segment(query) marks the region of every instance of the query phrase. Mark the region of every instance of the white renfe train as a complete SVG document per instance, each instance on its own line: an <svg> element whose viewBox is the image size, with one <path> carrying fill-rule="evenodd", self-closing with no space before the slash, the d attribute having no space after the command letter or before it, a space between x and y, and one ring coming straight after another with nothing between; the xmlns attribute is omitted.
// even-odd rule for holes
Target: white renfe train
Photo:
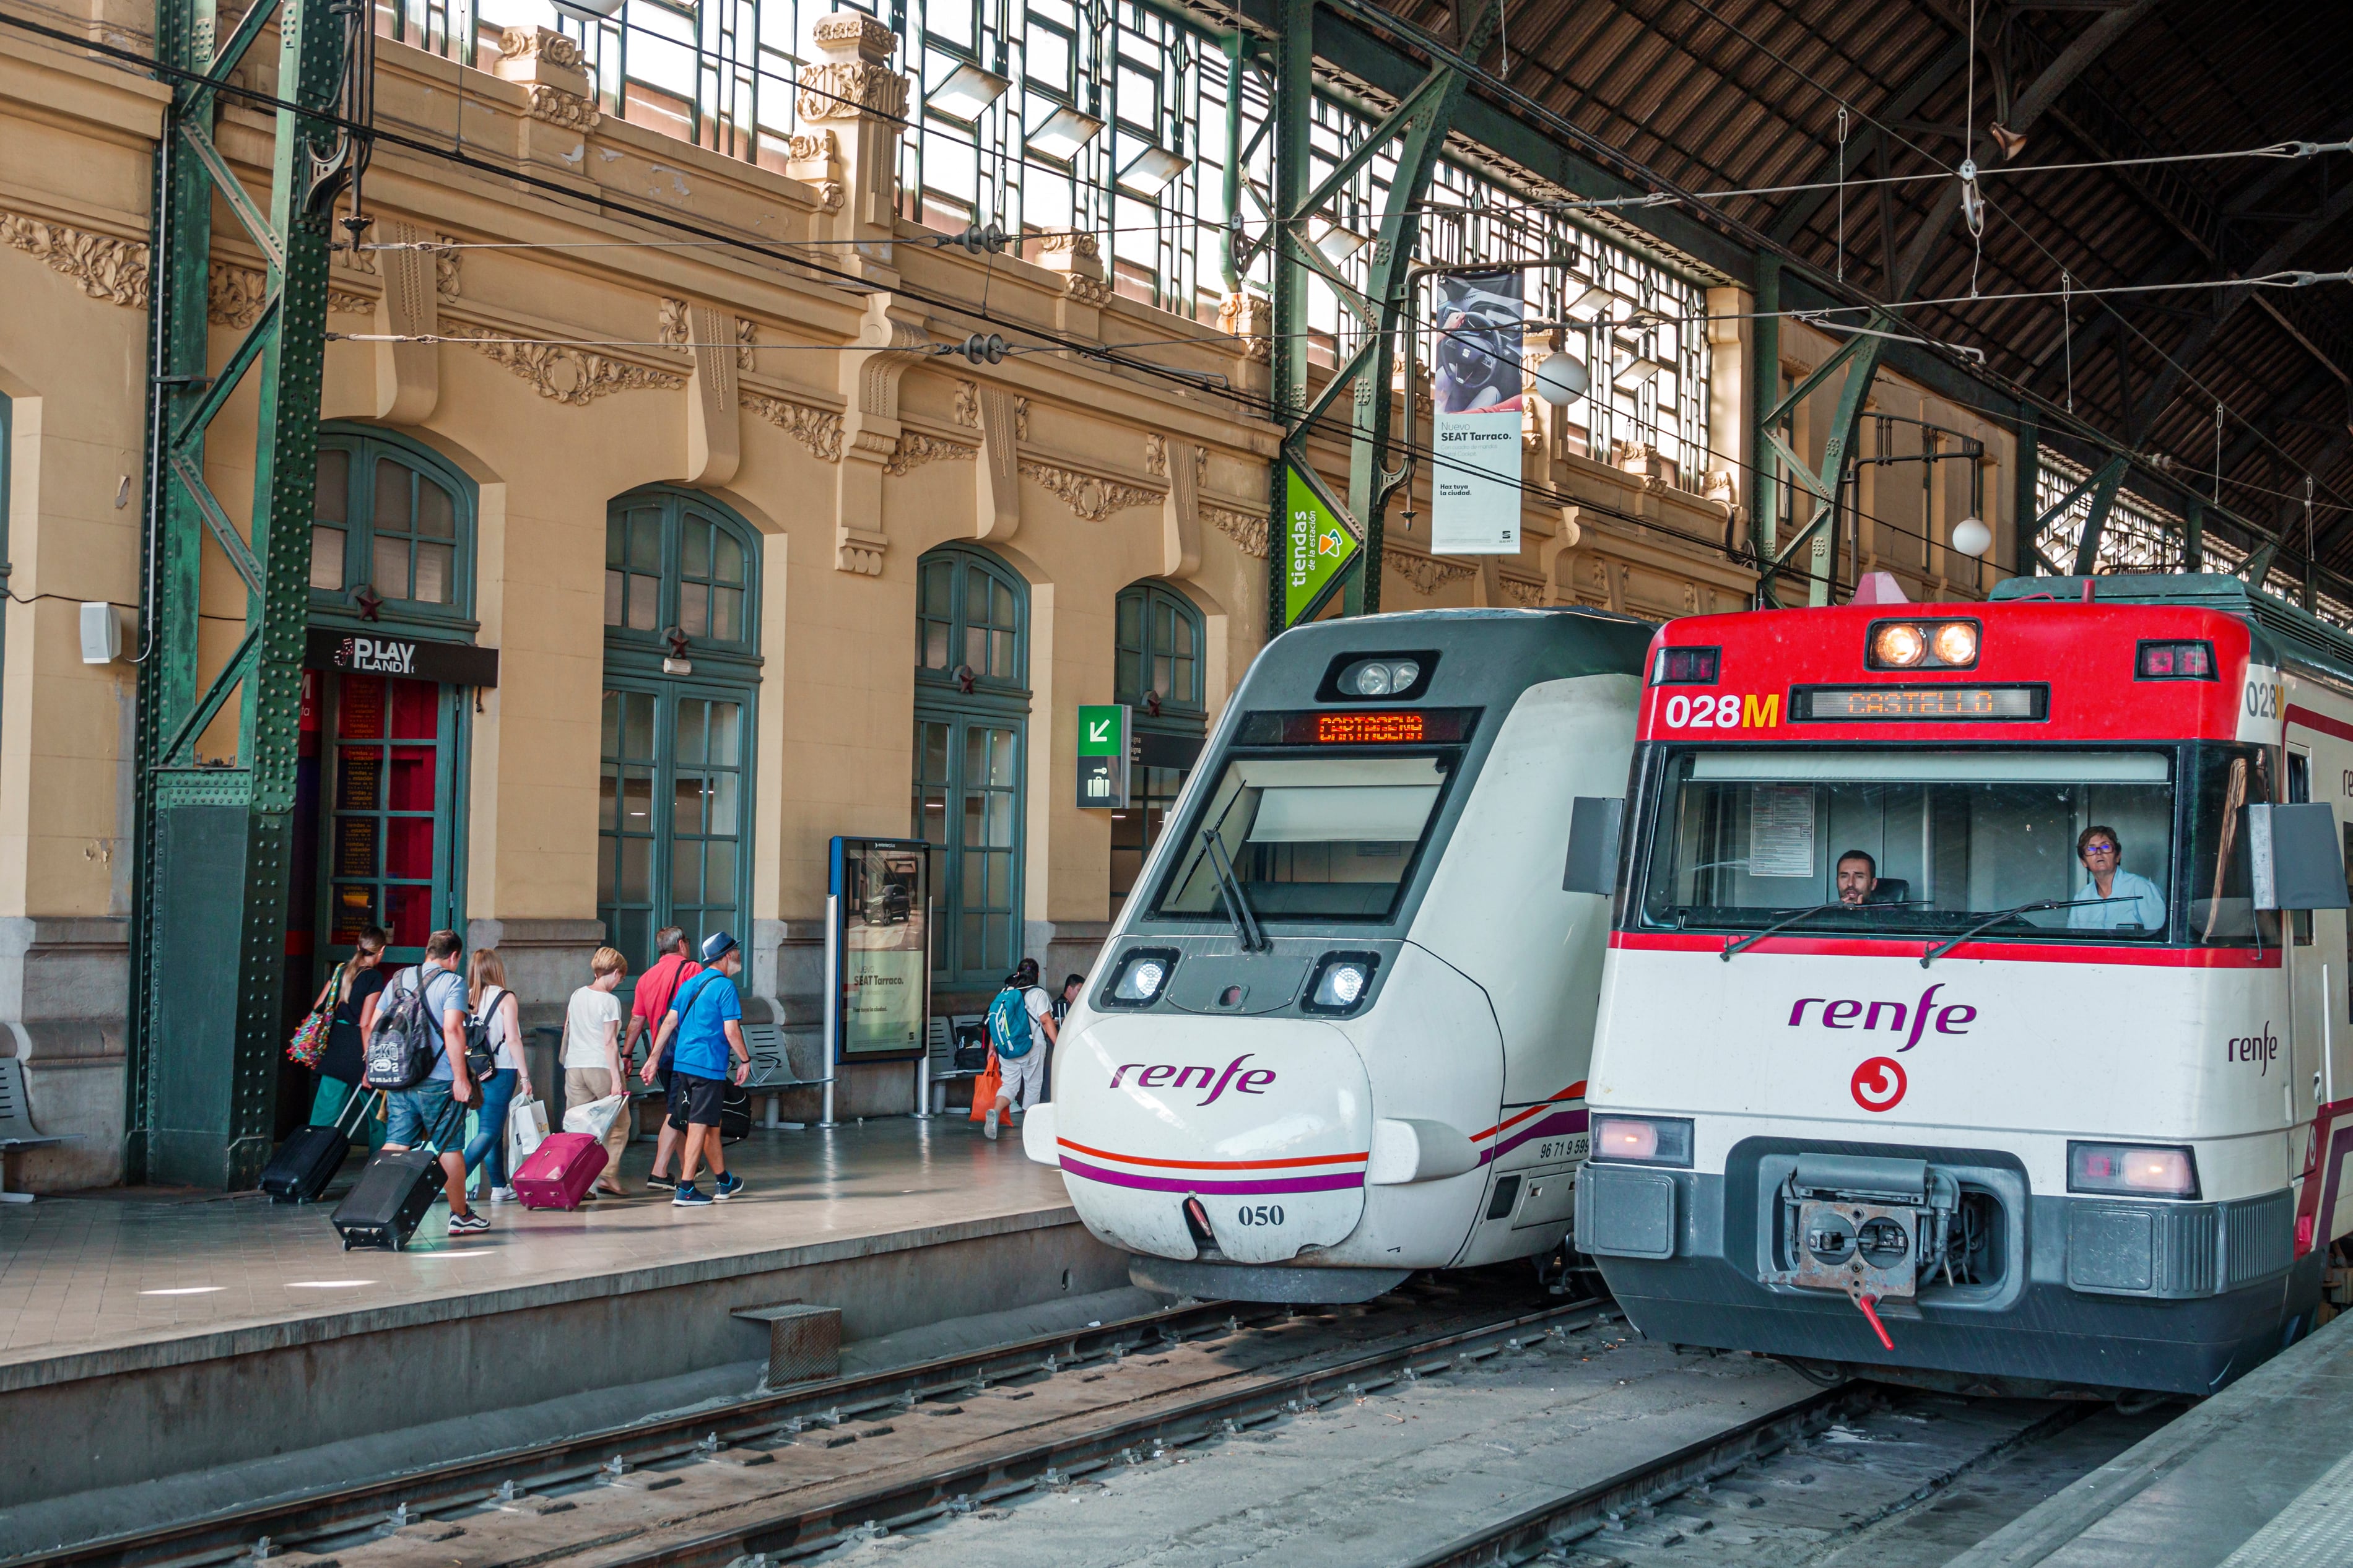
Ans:
<svg viewBox="0 0 2353 1568"><path fill-rule="evenodd" d="M1654 644L1626 811L1627 840L1590 1076L1594 1146L1577 1193L1577 1236L1635 1324L1654 1339L1777 1354L1820 1378L1859 1374L2004 1393L2212 1392L2312 1328L2329 1257L2353 1225L2353 1042L2345 872L2331 801L2353 796L2353 638L2225 576L2015 579L1986 604L1852 606L1676 620Z"/></svg>
<svg viewBox="0 0 2353 1568"><path fill-rule="evenodd" d="M1139 1284L1202 1297L1309 1302L1366 1300L1419 1269L1552 1254L1569 1226L1573 1173L1586 1152L1584 1081L1609 911L1606 897L1563 890L1573 800L1615 795L1629 768L1649 624L1592 611L1470 611L1392 615L1310 625L1276 638L1254 662L1207 748L1060 1038L1051 1102L1029 1113L1022 1133L1029 1157L1060 1166L1078 1213L1096 1237L1130 1253Z"/></svg>

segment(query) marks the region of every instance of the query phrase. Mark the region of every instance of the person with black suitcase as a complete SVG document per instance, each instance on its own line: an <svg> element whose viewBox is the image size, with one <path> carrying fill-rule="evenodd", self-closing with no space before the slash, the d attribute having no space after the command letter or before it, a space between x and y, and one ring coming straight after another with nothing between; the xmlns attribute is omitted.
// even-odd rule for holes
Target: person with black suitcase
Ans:
<svg viewBox="0 0 2353 1568"><path fill-rule="evenodd" d="M405 1249L437 1194L437 1186L448 1183L446 1166L458 1151L465 1108L445 1096L441 1118L421 1147L396 1149L388 1145L370 1160L354 1186L336 1208L332 1219L346 1250L364 1247L396 1251ZM487 1229L486 1223L465 1228Z"/></svg>
<svg viewBox="0 0 2353 1568"><path fill-rule="evenodd" d="M383 994L367 1050L365 1084L386 1093L388 1128L384 1148L371 1163L345 1206L357 1202L379 1165L396 1156L416 1156L420 1142L438 1161L452 1216L448 1227L453 1234L487 1231L490 1222L467 1205L463 1152L444 1128L463 1125L463 1111L479 1102L479 1090L468 1060L468 1001L464 981L457 972L463 942L454 931L437 931L429 935L422 962L395 977ZM336 1226L352 1241L339 1208ZM413 1157L385 1169L406 1168Z"/></svg>
<svg viewBox="0 0 2353 1568"><path fill-rule="evenodd" d="M297 1204L315 1201L340 1170L348 1154L351 1143L376 1099L375 1092L360 1089L350 1096L337 1120L326 1125L311 1125L297 1130L282 1142L260 1175L259 1186L275 1204Z"/></svg>

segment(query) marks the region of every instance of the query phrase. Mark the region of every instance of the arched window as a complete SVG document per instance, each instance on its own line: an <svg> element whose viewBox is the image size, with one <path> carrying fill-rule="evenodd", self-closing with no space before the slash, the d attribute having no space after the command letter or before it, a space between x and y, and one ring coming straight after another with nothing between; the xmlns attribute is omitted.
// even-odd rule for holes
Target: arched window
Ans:
<svg viewBox="0 0 2353 1568"><path fill-rule="evenodd" d="M1201 615L1191 602L1160 581L1144 580L1120 591L1116 605L1114 698L1131 708L1134 736L1128 807L1112 814L1111 900L1114 919L1137 879L1205 741L1206 719L1202 668L1205 634Z"/></svg>
<svg viewBox="0 0 2353 1568"><path fill-rule="evenodd" d="M696 492L659 487L631 492L608 506L605 674L601 754L598 910L609 939L638 973L652 961L652 932L669 924L684 928L691 943L722 928L744 936L750 879L753 731L760 663L756 649L758 533L744 520Z"/></svg>
<svg viewBox="0 0 2353 1568"><path fill-rule="evenodd" d="M933 958L941 984L954 987L994 986L1020 957L1023 924L1021 856L1027 714L1027 584L1005 564L979 550L953 545L929 552L919 563L913 831L935 847L936 931Z"/></svg>
<svg viewBox="0 0 2353 1568"><path fill-rule="evenodd" d="M320 434L309 577L313 606L331 610L379 601L375 614L417 622L468 620L472 611L473 490L462 474L431 452L364 427L330 427Z"/></svg>

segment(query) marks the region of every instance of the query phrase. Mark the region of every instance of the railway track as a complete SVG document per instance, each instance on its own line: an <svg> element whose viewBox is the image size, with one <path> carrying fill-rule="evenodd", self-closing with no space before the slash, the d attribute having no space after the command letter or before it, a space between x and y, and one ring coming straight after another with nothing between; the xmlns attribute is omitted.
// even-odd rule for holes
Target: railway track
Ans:
<svg viewBox="0 0 2353 1568"><path fill-rule="evenodd" d="M0 1568L189 1568L253 1560L294 1568L451 1562L449 1544L467 1535L466 1560L545 1563L591 1554L598 1564L724 1564L745 1556L780 1564L850 1542L1070 1482L1107 1466L1225 1435L1514 1348L1520 1338L1608 1315L1598 1300L1513 1312L1443 1294L1315 1315L1287 1309L1198 1305L880 1373L797 1387L710 1409L101 1540L0 1559ZM520 1526L533 1544L528 1552L493 1549ZM697 1473L733 1484L686 1489Z"/></svg>

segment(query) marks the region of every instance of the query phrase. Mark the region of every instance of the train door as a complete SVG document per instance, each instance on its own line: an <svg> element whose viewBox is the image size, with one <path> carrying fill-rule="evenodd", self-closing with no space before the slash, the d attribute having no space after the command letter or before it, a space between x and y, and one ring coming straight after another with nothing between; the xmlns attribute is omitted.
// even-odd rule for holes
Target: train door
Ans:
<svg viewBox="0 0 2353 1568"><path fill-rule="evenodd" d="M2284 921L2284 960L2291 1070L2284 1090L2287 1102L2283 1110L2295 1130L2290 1147L2291 1171L2305 1171L2311 1152L2309 1144L2326 1079L2324 1050L2334 1039L2331 994L2341 983L2330 947L2316 941L2322 912L2291 910ZM2286 748L2285 795L2289 804L2312 801L2313 759L2308 746L2291 742ZM2332 911L2338 921L2343 913Z"/></svg>

